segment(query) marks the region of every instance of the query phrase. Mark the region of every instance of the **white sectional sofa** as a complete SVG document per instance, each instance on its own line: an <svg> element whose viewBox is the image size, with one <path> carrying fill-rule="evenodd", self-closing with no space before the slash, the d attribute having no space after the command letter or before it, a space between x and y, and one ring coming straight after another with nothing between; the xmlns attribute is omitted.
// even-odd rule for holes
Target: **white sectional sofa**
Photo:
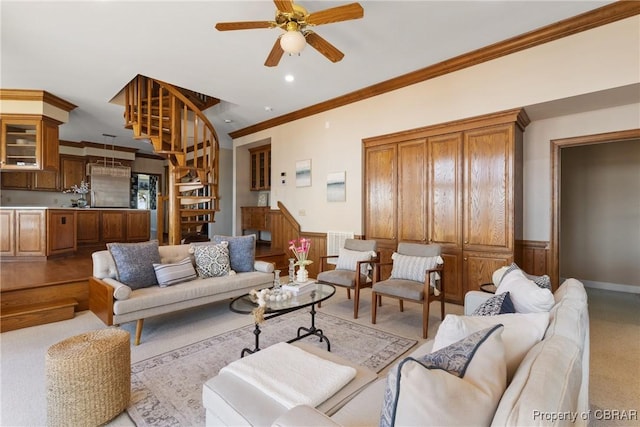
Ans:
<svg viewBox="0 0 640 427"><path fill-rule="evenodd" d="M548 315L548 326L540 328L541 340L525 351L493 413L489 413L490 424L497 426L532 426L588 425L589 409L589 325L586 293L582 284L574 279L567 279L553 295L554 304ZM216 393L222 396L213 407L210 400L205 399L207 414L207 425L230 424L225 421L228 412L234 413L233 425L315 426L378 426L385 396L387 379L383 377L367 385L337 411L327 416L322 409L302 405L289 409L275 407L267 404L268 408L254 408L254 413L265 414L263 418L243 418L243 406L224 403L225 388L217 387ZM417 388L416 406L434 399L444 414L435 425L456 424L456 412L473 411L471 404L473 397L458 393L440 403L437 388L435 396L429 395L424 384ZM482 303L493 295L487 293L472 291L465 296L465 314L470 315ZM417 358L431 352L437 336L416 349L410 356ZM511 335L518 335L520 331L511 329ZM433 425L433 422L418 422L422 425ZM498 320L507 315L493 316ZM451 420L447 419L447 414L452 415ZM502 337L507 335L505 327ZM505 337L505 348L508 341Z"/></svg>
<svg viewBox="0 0 640 427"><path fill-rule="evenodd" d="M89 282L89 308L107 325L115 325L133 321L137 321L135 344L139 344L144 319L150 317L224 300L245 294L254 289L260 289L272 286L274 278L274 264L255 260L253 264L254 271L242 272L220 277L198 278L166 287L154 286L133 289L118 281L116 264L109 250L93 252L93 275ZM194 256L190 251L190 244L158 246L162 264L176 263L189 257L195 266Z"/></svg>

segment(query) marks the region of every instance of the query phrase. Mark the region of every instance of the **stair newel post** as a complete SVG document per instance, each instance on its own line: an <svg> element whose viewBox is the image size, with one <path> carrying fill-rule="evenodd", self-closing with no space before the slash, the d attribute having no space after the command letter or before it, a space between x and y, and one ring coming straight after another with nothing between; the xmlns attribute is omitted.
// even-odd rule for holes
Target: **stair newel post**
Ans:
<svg viewBox="0 0 640 427"><path fill-rule="evenodd" d="M169 210L168 214L169 220L169 244L172 245L180 244L182 235L180 216L180 203L178 187L177 187L179 172L174 164L170 162L169 187Z"/></svg>

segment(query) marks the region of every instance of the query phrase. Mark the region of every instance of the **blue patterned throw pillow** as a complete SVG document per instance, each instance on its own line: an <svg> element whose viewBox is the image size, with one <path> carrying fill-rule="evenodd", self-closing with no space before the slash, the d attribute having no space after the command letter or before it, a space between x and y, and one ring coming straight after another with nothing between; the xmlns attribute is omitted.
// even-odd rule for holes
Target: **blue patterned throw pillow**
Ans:
<svg viewBox="0 0 640 427"><path fill-rule="evenodd" d="M194 255L198 275L203 278L224 276L229 274L230 268L228 242L223 242L219 244L199 245L193 245Z"/></svg>
<svg viewBox="0 0 640 427"><path fill-rule="evenodd" d="M114 260L116 267L118 280L134 289L158 285L153 264L161 262L158 246L158 240L136 243L108 243L107 247Z"/></svg>
<svg viewBox="0 0 640 427"><path fill-rule="evenodd" d="M408 357L395 366L388 374L383 406L379 426L384 427L398 425L439 425L443 423L454 425L464 425L471 424L488 425L506 385L506 368L504 362L504 348L501 338L503 326L499 324L472 334L453 344L419 358ZM479 408L468 407L470 413L450 409L451 403L445 396L455 394L456 389L468 393L472 389L479 394L471 397L471 402L477 397L476 403ZM473 360L477 360L474 368L470 368ZM464 385L467 381L475 386L469 387ZM474 424L469 418L477 420Z"/></svg>
<svg viewBox="0 0 640 427"><path fill-rule="evenodd" d="M472 315L477 316L490 316L504 314L514 313L516 312L512 301L511 300L509 292L505 292L494 296L490 298L476 308Z"/></svg>
<svg viewBox="0 0 640 427"><path fill-rule="evenodd" d="M235 237L229 236L216 235L212 238L214 243L220 243L224 241L228 242L229 253L231 270L238 272L247 272L254 271L255 253L256 238L255 235L239 236Z"/></svg>

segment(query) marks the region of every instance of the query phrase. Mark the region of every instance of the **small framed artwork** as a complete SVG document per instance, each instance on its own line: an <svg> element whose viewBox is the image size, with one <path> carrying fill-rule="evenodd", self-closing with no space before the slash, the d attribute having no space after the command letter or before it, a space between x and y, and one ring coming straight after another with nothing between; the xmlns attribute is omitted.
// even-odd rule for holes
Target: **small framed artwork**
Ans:
<svg viewBox="0 0 640 427"><path fill-rule="evenodd" d="M296 161L296 187L306 187L311 186L311 160L304 160Z"/></svg>
<svg viewBox="0 0 640 427"><path fill-rule="evenodd" d="M335 172L327 174L327 202L342 202L346 201L346 183L345 179L346 171L340 172Z"/></svg>
<svg viewBox="0 0 640 427"><path fill-rule="evenodd" d="M261 207L265 207L268 206L269 202L269 193L267 192L261 192L260 194L259 192L257 206Z"/></svg>

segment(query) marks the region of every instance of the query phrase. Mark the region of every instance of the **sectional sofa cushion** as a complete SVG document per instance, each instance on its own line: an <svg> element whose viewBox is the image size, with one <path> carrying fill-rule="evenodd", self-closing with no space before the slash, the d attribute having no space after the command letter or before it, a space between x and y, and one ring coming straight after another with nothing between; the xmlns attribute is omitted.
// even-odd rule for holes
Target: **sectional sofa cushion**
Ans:
<svg viewBox="0 0 640 427"><path fill-rule="evenodd" d="M518 269L513 269L504 274L496 291L497 295L505 292L509 292L517 313L531 313L549 311L553 306L555 302L554 297L550 290L541 288L532 281L527 278L522 270Z"/></svg>
<svg viewBox="0 0 640 427"><path fill-rule="evenodd" d="M419 358L408 357L393 368L388 375L380 426L407 425L489 425L501 397L506 387L506 375L504 346L501 337L503 326L497 325L473 334L458 342Z"/></svg>
<svg viewBox="0 0 640 427"><path fill-rule="evenodd" d="M220 243L224 241L227 241L229 245L230 269L236 272L249 272L254 270L255 251L256 241L256 235L238 236L234 237L221 235L214 235L212 241L215 243Z"/></svg>
<svg viewBox="0 0 640 427"><path fill-rule="evenodd" d="M157 285L158 284L153 264L161 262L157 240L137 243L108 243L107 248L114 260L117 272L117 279L123 283L134 289Z"/></svg>
<svg viewBox="0 0 640 427"><path fill-rule="evenodd" d="M155 263L153 265L158 283L160 287L164 287L177 284L197 278L197 274L194 268L190 256L178 262L174 263L159 264Z"/></svg>
<svg viewBox="0 0 640 427"><path fill-rule="evenodd" d="M464 338L471 334L486 328L500 324L504 325L504 330L502 334L502 339L505 345L505 349L508 379L512 378L520 363L530 348L543 338L549 322L549 312L521 314L516 313L491 316L471 316L447 315L439 327L434 340L433 351L436 351Z"/></svg>

